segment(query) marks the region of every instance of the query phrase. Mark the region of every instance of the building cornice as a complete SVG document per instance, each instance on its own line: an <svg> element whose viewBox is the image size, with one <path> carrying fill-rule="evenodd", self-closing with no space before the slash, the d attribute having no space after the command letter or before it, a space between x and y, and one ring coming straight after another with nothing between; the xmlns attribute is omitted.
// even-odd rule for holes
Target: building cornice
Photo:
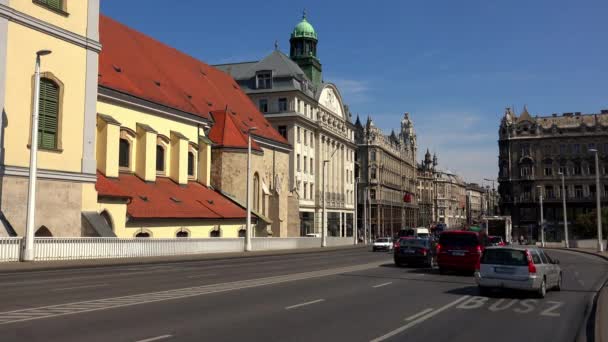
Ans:
<svg viewBox="0 0 608 342"><path fill-rule="evenodd" d="M37 177L41 179L59 180L64 181L88 183L95 183L97 179L97 174L92 174L82 173L62 171L43 169L37 169ZM25 167L5 165L0 167L0 176L29 177L29 168Z"/></svg>
<svg viewBox="0 0 608 342"><path fill-rule="evenodd" d="M70 43L98 53L101 51L102 47L100 42L61 28L16 10L6 5L0 4L0 17L6 18L11 21L38 31L49 35Z"/></svg>
<svg viewBox="0 0 608 342"><path fill-rule="evenodd" d="M253 140L258 143L261 147L265 147L267 148L280 150L287 153L291 152L293 149L291 145L287 144L280 143L260 136L253 134L252 133Z"/></svg>
<svg viewBox="0 0 608 342"><path fill-rule="evenodd" d="M211 121L194 114L186 112L159 104L122 92L103 86L99 86L98 91L98 97L100 101L103 101L131 107L135 109L140 110L164 117L174 120L174 119L193 124L199 124L207 128L211 126Z"/></svg>

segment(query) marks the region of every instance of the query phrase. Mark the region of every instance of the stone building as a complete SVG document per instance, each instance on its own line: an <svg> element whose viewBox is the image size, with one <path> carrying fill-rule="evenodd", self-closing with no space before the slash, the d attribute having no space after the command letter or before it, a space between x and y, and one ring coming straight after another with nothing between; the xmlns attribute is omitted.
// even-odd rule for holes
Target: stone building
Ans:
<svg viewBox="0 0 608 342"><path fill-rule="evenodd" d="M608 109L596 114L569 113L532 117L525 106L519 117L510 108L506 109L499 128L499 180L500 206L504 215L512 215L514 234L523 235L531 239L537 239L539 235L540 217L539 194L543 193L546 238L550 240L561 240L563 231L563 220L562 197L566 195L568 223L574 222L578 216L595 208L596 191L600 191L603 206L608 199L607 173L608 169ZM596 149L599 153L601 189L596 189L595 177L595 156L590 149ZM564 173L566 192L562 194L561 177Z"/></svg>
<svg viewBox="0 0 608 342"><path fill-rule="evenodd" d="M322 76L322 67L317 54L318 35L305 15L291 33L289 57L280 51L276 43L274 52L259 61L218 65L216 67L232 75L275 129L293 146L288 162L290 170L285 182L298 198L289 215L300 219L299 235L320 234L322 230L322 211L324 194L327 208L326 222L329 236L351 236L353 231L355 204L354 156L356 147L350 113L336 85L325 81ZM323 168L325 164L325 188L323 188Z"/></svg>
<svg viewBox="0 0 608 342"><path fill-rule="evenodd" d="M437 222L436 191L436 184L435 180L436 176L435 170L437 166L437 158L435 154L432 158L430 153L427 148L424 160L417 166L417 187L416 196L419 209L418 221L417 225L423 227L428 227Z"/></svg>
<svg viewBox="0 0 608 342"><path fill-rule="evenodd" d="M466 224L466 185L460 176L458 176L449 171L436 171L437 211L438 222L446 224L449 229L461 228Z"/></svg>
<svg viewBox="0 0 608 342"><path fill-rule="evenodd" d="M488 191L484 188L475 183L467 183L466 186L466 220L467 224L479 223L482 216L486 214L487 204L486 205Z"/></svg>
<svg viewBox="0 0 608 342"><path fill-rule="evenodd" d="M360 179L358 191L358 221L362 223L364 216L366 221L371 222L371 237L392 236L404 227L415 227L418 222L418 205L416 194L417 166L416 162L417 144L413 123L406 112L401 122L401 130L398 136L394 131L390 135L386 135L375 125L370 117L363 127L358 117L355 124L355 137L357 144L358 175Z"/></svg>

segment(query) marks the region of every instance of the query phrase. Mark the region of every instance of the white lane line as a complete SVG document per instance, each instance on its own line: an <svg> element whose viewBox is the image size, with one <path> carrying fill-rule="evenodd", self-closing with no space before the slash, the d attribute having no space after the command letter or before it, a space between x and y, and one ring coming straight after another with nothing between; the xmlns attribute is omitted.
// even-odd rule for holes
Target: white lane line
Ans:
<svg viewBox="0 0 608 342"><path fill-rule="evenodd" d="M388 283L384 283L372 286L373 288L377 288L385 286L392 284L392 282L386 282Z"/></svg>
<svg viewBox="0 0 608 342"><path fill-rule="evenodd" d="M156 341L164 339L170 338L173 336L168 334L166 335L162 335L150 338L134 341L137 342L149 342Z"/></svg>
<svg viewBox="0 0 608 342"><path fill-rule="evenodd" d="M51 289L51 291L65 291L77 289L91 288L104 287L109 285L107 284L96 284L92 285L88 285L71 287L59 288Z"/></svg>
<svg viewBox="0 0 608 342"><path fill-rule="evenodd" d="M384 335L370 341L372 342L378 342L386 340L428 319L464 301L471 296L465 295L458 299L426 315L416 319L405 325Z"/></svg>
<svg viewBox="0 0 608 342"><path fill-rule="evenodd" d="M432 308L428 308L424 310L405 319L405 321L409 321L413 320L430 312L434 310Z"/></svg>
<svg viewBox="0 0 608 342"><path fill-rule="evenodd" d="M316 300L308 302L298 304L286 307L284 308L287 310L289 310L313 304L319 303L325 301L324 299L320 299Z"/></svg>
<svg viewBox="0 0 608 342"><path fill-rule="evenodd" d="M187 278L193 279L196 278L200 278L204 277L217 275L217 273L210 273L206 274L200 274L187 276Z"/></svg>

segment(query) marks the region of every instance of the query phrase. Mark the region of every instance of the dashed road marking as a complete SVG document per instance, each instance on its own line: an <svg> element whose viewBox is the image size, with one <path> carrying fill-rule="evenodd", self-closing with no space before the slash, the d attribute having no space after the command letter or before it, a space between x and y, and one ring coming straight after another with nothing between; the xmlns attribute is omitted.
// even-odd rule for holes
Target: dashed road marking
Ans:
<svg viewBox="0 0 608 342"><path fill-rule="evenodd" d="M134 341L137 342L149 342L156 341L164 339L170 338L173 336L168 334L166 335L162 335L150 338Z"/></svg>
<svg viewBox="0 0 608 342"><path fill-rule="evenodd" d="M191 297L270 285L322 277L365 270L377 267L384 263L384 261L358 265L285 275L261 278L192 287L118 297L77 302L25 309L4 312L0 312L0 325L46 318L104 310L122 307Z"/></svg>
<svg viewBox="0 0 608 342"><path fill-rule="evenodd" d="M392 282L386 282L388 283L384 283L372 286L373 288L377 288L385 286L392 284Z"/></svg>
<svg viewBox="0 0 608 342"><path fill-rule="evenodd" d="M315 300L307 302L285 307L286 310L289 310L301 307L318 303L325 301L325 299L319 299Z"/></svg>
<svg viewBox="0 0 608 342"><path fill-rule="evenodd" d="M91 288L104 287L109 285L107 284L94 284L92 285L87 285L70 287L60 288L51 289L51 291L55 291L56 292L61 291L65 291L79 289Z"/></svg>
<svg viewBox="0 0 608 342"><path fill-rule="evenodd" d="M375 339L371 340L371 342L380 342L388 339L422 322L460 303L469 298L469 295L464 295L456 300L436 310L418 318L403 326Z"/></svg>
<svg viewBox="0 0 608 342"><path fill-rule="evenodd" d="M405 321L409 321L413 320L430 312L434 310L432 308L428 308L424 310L405 319Z"/></svg>
<svg viewBox="0 0 608 342"><path fill-rule="evenodd" d="M217 275L217 273L209 273L207 274L200 274L187 276L187 278L188 278L192 279L205 277Z"/></svg>

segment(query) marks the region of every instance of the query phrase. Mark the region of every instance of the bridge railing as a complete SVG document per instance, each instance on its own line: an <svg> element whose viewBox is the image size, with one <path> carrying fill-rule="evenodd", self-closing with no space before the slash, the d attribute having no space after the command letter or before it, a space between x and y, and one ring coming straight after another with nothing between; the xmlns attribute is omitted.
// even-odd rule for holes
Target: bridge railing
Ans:
<svg viewBox="0 0 608 342"><path fill-rule="evenodd" d="M240 252L244 250L244 238L125 238L81 237L68 238L58 237L35 237L34 242L34 252L35 260L69 260L115 258L147 257L230 252ZM321 247L321 238L303 237L296 237L292 238L252 238L252 247L254 251L261 250L270 250L312 248ZM22 242L22 237L11 237L7 238L0 238L0 262L18 261ZM328 246L344 246L353 244L353 237L327 237Z"/></svg>

